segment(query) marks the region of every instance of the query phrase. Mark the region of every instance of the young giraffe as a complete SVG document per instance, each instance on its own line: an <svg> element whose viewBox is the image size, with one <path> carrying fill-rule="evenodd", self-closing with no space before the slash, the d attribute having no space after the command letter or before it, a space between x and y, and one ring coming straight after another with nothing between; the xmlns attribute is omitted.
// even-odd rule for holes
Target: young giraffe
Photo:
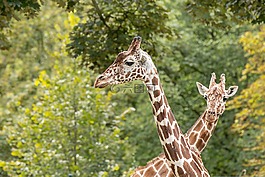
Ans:
<svg viewBox="0 0 265 177"><path fill-rule="evenodd" d="M196 122L188 131L186 134L187 139L191 147L193 148L200 153L201 153L206 146L210 138L211 137L216 126L220 115L222 115L225 110L225 105L228 98L231 97L236 94L237 90L238 90L238 86L230 86L227 91L225 88L225 74L221 74L220 78L220 82L218 85L216 82L216 77L215 73L212 73L212 76L210 81L209 88L205 87L205 86L198 82L196 83L200 94L206 99L207 103L207 108L202 115Z"/></svg>
<svg viewBox="0 0 265 177"><path fill-rule="evenodd" d="M112 84L119 84L136 80L142 80L146 85L153 108L153 113L159 137L161 143L167 160L174 175L179 176L210 176L207 170L204 166L199 153L191 149L191 148L174 117L174 116L168 103L161 85L157 70L150 57L147 53L140 49L141 39L140 37L135 37L132 42L128 50L123 52L119 53L115 61L107 68L103 74L99 75L94 84L95 87L102 88Z"/></svg>
<svg viewBox="0 0 265 177"><path fill-rule="evenodd" d="M225 90L225 76L223 73L221 76L220 83L218 84L215 83L216 77L215 73L212 73L209 89L208 89L198 82L196 83L200 94L204 96L207 101L207 107L203 114L199 118L194 125L190 128L186 134L186 138L190 145L192 149L196 150L197 152L201 153L206 146L210 138L211 137L216 126L220 115L222 115L225 109L226 100L237 92L238 88L237 86L232 86L227 90ZM155 158L148 162L146 166L140 167L136 169L131 177L151 177L156 175L158 177L173 177L174 175L171 169L168 165L164 154L160 154L159 156Z"/></svg>

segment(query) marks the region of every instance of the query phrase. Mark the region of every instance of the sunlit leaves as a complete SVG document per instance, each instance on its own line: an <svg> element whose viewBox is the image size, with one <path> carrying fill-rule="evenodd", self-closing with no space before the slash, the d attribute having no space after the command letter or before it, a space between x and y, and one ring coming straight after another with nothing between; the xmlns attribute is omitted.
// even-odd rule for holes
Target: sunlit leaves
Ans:
<svg viewBox="0 0 265 177"><path fill-rule="evenodd" d="M263 25L262 24L259 31L255 33L248 32L244 34L245 35L241 37L240 42L241 42L243 46L245 51L247 52L247 56L249 57L248 61L249 61L245 68L244 72L243 70L243 75L245 75L249 73L262 74L264 74L265 72L265 43L264 45L265 37L265 26Z"/></svg>
<svg viewBox="0 0 265 177"><path fill-rule="evenodd" d="M1 165L8 174L12 176L19 174L23 176L37 175L49 175L66 176L70 173L80 176L97 176L97 174L104 171L111 175L121 174L121 166L125 166L121 162L124 156L122 150L126 144L126 140L120 139L119 118L115 118L111 103L111 94L105 95L100 90L96 90L89 85L90 81L89 73L84 69L80 69L76 70L76 66L69 64L65 67L59 66L64 69L58 72L59 74L51 78L44 71L40 73L38 80L38 92L40 93L31 108L21 109L21 114L18 120L14 122L14 125L5 128L9 144L12 148L11 155L17 160L11 161L1 162Z"/></svg>

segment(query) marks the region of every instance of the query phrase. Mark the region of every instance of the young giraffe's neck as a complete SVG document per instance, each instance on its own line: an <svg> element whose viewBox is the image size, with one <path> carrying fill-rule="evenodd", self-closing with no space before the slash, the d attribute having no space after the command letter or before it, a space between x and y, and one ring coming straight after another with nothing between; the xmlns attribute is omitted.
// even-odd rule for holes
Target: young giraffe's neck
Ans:
<svg viewBox="0 0 265 177"><path fill-rule="evenodd" d="M177 176L185 175L198 176L210 176L205 168L199 155L191 150L180 128L175 119L167 100L160 82L160 79L155 69L149 77L145 82L150 98L152 104L154 117L157 128L158 134L166 157L173 172Z"/></svg>
<svg viewBox="0 0 265 177"><path fill-rule="evenodd" d="M188 131L186 134L186 137L191 147L192 148L200 153L203 151L212 135L214 131L218 121L219 117L219 115L213 116L213 119L209 112L206 110L195 123Z"/></svg>

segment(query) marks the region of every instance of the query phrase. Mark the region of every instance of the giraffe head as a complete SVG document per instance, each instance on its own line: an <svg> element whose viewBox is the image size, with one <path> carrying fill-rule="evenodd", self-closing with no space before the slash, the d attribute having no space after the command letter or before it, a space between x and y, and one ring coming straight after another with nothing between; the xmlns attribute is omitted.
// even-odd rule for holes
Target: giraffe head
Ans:
<svg viewBox="0 0 265 177"><path fill-rule="evenodd" d="M156 70L150 56L147 53L140 49L141 39L141 37L137 36L139 37L134 37L127 51L120 52L117 56L115 60L102 74L98 76L94 84L95 88L103 88L109 85L121 84L127 82L129 82L135 80L139 80L146 81L148 78L148 74L152 74L152 73L156 72Z"/></svg>
<svg viewBox="0 0 265 177"><path fill-rule="evenodd" d="M210 81L209 88L205 87L205 86L198 82L196 83L200 94L206 99L207 103L207 113L211 116L208 118L213 119L215 119L213 118L220 115L224 112L225 108L225 105L228 98L234 96L238 89L238 86L230 86L226 91L225 86L225 74L221 74L220 79L220 83L218 84L215 82L216 78L216 77L215 73L212 73L212 76Z"/></svg>

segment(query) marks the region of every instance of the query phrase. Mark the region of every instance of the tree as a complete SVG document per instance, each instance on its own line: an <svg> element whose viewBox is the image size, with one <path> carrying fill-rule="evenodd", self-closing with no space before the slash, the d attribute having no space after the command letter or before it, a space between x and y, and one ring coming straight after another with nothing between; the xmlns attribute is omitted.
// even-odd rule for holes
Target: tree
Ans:
<svg viewBox="0 0 265 177"><path fill-rule="evenodd" d="M27 176L36 175L43 176L47 175L64 176L71 174L75 176L97 176L101 173L110 176L120 176L122 171L128 167L125 162L127 158L132 156L127 156L126 139L122 140L120 137L120 131L119 126L124 116L116 116L112 110L113 102L111 105L111 93L105 95L98 90L93 89L89 84L90 80L89 74L86 69L78 69L70 63L67 68L62 65L56 65L57 74L53 77L49 77L44 70L41 72L39 78L34 82L38 87L40 93L33 103L31 108L20 108L20 117L14 121L12 126L6 126L4 130L8 138L8 142L12 150L11 154L14 158L10 161L1 161L0 166L11 176Z"/></svg>
<svg viewBox="0 0 265 177"><path fill-rule="evenodd" d="M31 1L26 0L24 1L12 1L4 0L0 2L0 19L1 17L0 24L0 50L6 49L10 47L10 43L8 41L6 37L6 32L3 32L2 30L9 27L9 22L10 22L12 18L15 18L17 20L19 20L19 18L16 12L20 12L26 16L31 17L35 16L37 11L39 11L40 7L40 6L37 0Z"/></svg>
<svg viewBox="0 0 265 177"><path fill-rule="evenodd" d="M28 19L22 16L19 16L20 20L19 22L12 21L10 31L8 34L9 42L13 43L9 49L0 52L0 98L0 130L2 130L3 126L12 124L13 120L17 119L21 112L18 112L20 106L25 107L29 107L33 102L33 98L36 94L36 88L33 82L34 79L38 78L39 72L44 70L50 75L56 60L61 59L62 63L70 58L65 57L66 54L61 54L61 48L65 46L65 40L70 40L67 37L69 32L75 23L76 18L71 17L61 9L56 8L53 3L49 3L41 8L40 16L33 19ZM1 131L0 135L1 147L0 155L2 160L8 160L10 157L10 148L5 140L5 136ZM55 55L53 51L57 51L57 55Z"/></svg>
<svg viewBox="0 0 265 177"><path fill-rule="evenodd" d="M259 31L253 32L247 32L242 36L240 40L249 59L242 73L242 80L248 80L248 87L243 90L240 95L233 100L230 104L233 105L232 108L237 109L236 119L233 126L234 130L240 132L241 137L240 144L243 147L245 155L245 166L250 170L247 170L249 175L258 176L265 176L265 162L264 153L265 145L264 141L265 137L265 119L264 98L265 66L264 62L265 56L265 26L261 25L259 28Z"/></svg>
<svg viewBox="0 0 265 177"><path fill-rule="evenodd" d="M209 24L219 26L231 26L234 24L242 24L248 22L255 24L259 23L263 23L265 20L265 6L264 1L252 1L236 0L232 1L228 0L218 1L217 0L213 1L190 0L189 0L187 2L187 9L195 18L195 19L203 22Z"/></svg>
<svg viewBox="0 0 265 177"><path fill-rule="evenodd" d="M88 65L92 68L103 70L111 63L117 54L119 52L127 49L129 42L134 36L139 35L143 38L144 42L148 44L149 48L147 50L156 55L156 36L162 36L166 37L171 35L171 30L167 27L166 23L168 19L167 11L164 7L154 0L148 1L141 0L133 1L128 0L122 1L117 0L105 1L99 1L93 0L85 6L79 11L82 15L86 14L85 22L80 22L74 29L71 35L71 42L68 46L68 50L73 57L82 56L83 65Z"/></svg>
<svg viewBox="0 0 265 177"><path fill-rule="evenodd" d="M8 33L10 26L10 21L14 19L18 21L20 20L22 15L30 19L36 17L38 14L40 12L43 1L33 0L24 0L20 1L16 0L3 0L0 3L0 50L6 50L11 47L12 43L7 39ZM52 0L57 3L58 7L62 7L69 11L74 9L72 8L80 1L76 0Z"/></svg>
<svg viewBox="0 0 265 177"><path fill-rule="evenodd" d="M121 138L121 131L122 123L125 119L125 113L119 116L112 111L115 104L111 99L112 93L105 93L91 87L90 74L93 73L85 68L78 68L78 59L72 60L67 57L67 53L65 47L69 40L67 34L59 33L57 37L61 40L63 45L56 51L46 51L50 59L54 61L53 67L48 70L42 70L34 83L37 88L31 106L17 105L16 116L9 124L4 126L3 132L7 139L8 144L11 149L11 153L12 157L8 159L1 159L0 166L9 176L43 176L47 175L64 176L71 174L78 176L120 176L129 166L133 160L131 152L128 151L127 137ZM69 24L75 24L77 19L73 14L69 14Z"/></svg>

